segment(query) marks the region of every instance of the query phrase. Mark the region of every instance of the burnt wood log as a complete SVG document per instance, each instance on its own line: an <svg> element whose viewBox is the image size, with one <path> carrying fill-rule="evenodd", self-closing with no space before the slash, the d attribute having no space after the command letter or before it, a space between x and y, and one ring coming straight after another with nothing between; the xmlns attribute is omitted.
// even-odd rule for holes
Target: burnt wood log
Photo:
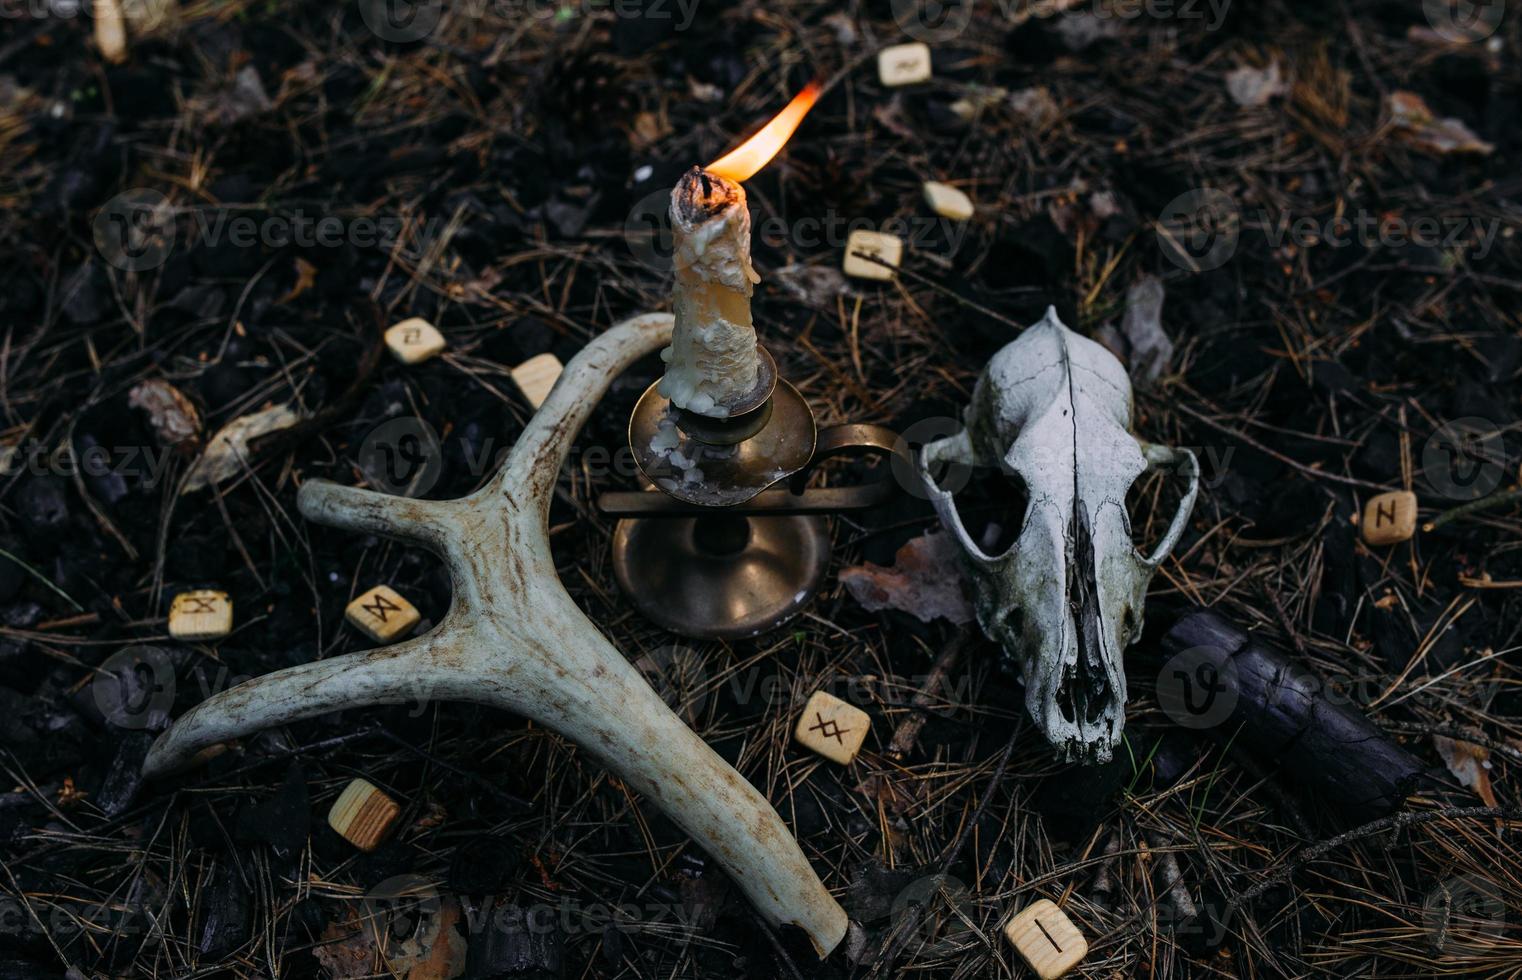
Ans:
<svg viewBox="0 0 1522 980"><path fill-rule="evenodd" d="M1201 609L1183 615L1161 639L1167 661L1158 682L1159 705L1177 723L1200 730L1278 770L1280 776L1336 805L1348 817L1363 822L1392 812L1422 782L1427 767L1341 698L1328 698L1328 683L1284 652L1247 633L1214 611Z"/></svg>

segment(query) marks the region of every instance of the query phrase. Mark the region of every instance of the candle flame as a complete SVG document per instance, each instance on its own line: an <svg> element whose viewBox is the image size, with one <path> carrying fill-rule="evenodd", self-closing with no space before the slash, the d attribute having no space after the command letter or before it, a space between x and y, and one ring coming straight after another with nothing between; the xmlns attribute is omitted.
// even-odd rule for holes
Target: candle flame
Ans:
<svg viewBox="0 0 1522 980"><path fill-rule="evenodd" d="M769 162L782 148L821 95L821 86L816 82L810 82L773 118L751 137L705 168L709 172L740 183L751 177Z"/></svg>

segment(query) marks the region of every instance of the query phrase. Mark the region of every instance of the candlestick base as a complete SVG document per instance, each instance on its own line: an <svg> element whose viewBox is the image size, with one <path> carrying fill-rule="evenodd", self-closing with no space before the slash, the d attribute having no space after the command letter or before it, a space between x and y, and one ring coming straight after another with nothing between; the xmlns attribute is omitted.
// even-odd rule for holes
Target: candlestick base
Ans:
<svg viewBox="0 0 1522 980"><path fill-rule="evenodd" d="M604 515L622 517L613 530L613 570L622 590L646 617L678 634L702 638L746 639L780 626L802 610L821 586L829 561L832 540L823 514L860 510L882 503L896 486L890 477L862 486L805 488L810 475L823 460L844 454L903 455L902 443L893 432L874 425L850 424L819 430L810 407L795 387L778 377L766 349L757 347L763 364L760 401L750 400L724 420L695 416L675 408L653 384L638 401L629 421L629 446L642 474L653 486L643 491L603 493L598 504Z"/></svg>
<svg viewBox="0 0 1522 980"><path fill-rule="evenodd" d="M815 516L744 517L719 512L711 515L620 520L614 529L612 554L615 577L636 608L650 620L678 634L697 638L746 639L780 626L800 613L821 586L832 549L826 519Z"/></svg>

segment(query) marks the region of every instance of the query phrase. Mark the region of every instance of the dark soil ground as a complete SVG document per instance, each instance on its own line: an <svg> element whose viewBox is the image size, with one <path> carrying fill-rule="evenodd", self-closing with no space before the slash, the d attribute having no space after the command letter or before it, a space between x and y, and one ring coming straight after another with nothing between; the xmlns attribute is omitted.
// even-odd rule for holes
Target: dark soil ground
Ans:
<svg viewBox="0 0 1522 980"><path fill-rule="evenodd" d="M104 61L85 13L44 3L7 5L0 26L0 439L12 448L0 489L0 977L402 976L430 925L461 911L469 977L1029 977L998 927L1038 896L1057 900L1089 939L1083 976L1522 975L1522 872L1514 766L1522 759L1522 508L1505 500L1388 548L1360 542L1355 518L1374 492L1414 489L1423 521L1518 482L1518 373L1522 366L1522 16L1495 3L1457 39L1446 5L1345 0L1329 3L973 4L969 25L896 16L888 3L474 3L389 22L352 3L129 3L129 60ZM531 415L508 371L544 350L565 359L620 318L669 305L669 279L648 216L684 169L718 156L815 76L832 84L781 157L746 185L756 217L757 330L823 422L876 421L900 429L957 415L987 358L1054 303L1066 322L1141 364L1120 329L1130 287L1160 276L1173 355L1136 395L1139 432L1200 453L1205 478L1189 531L1153 583L1146 636L1126 657L1131 689L1125 745L1104 768L1055 763L995 645L943 623L863 610L836 582L791 626L753 642L697 644L691 656L634 611L615 585L596 491L636 485L618 454L632 401L658 374L654 359L618 381L586 429L551 519L560 575L580 605L631 658L652 658L690 724L771 799L860 928L821 966L795 935L773 935L670 821L564 738L493 709L432 702L331 715L239 741L186 777L146 785L135 774L163 723L240 679L368 646L342 618L349 600L388 582L436 622L450 604L449 583L430 554L309 524L294 509L303 479L375 483L361 461L367 435L395 418L422 418L441 436L443 464L430 498L477 488ZM1192 604L1209 605L1288 652L1432 769L1431 782L1390 821L1339 840L1380 815L1339 811L1314 791L1315 775L1241 752L1229 734L1178 727L1158 706L1159 634ZM797 704L823 686L867 709L875 731L855 764L838 768L790 744ZM211 432L277 403L303 416L214 489L180 493ZM891 557L936 520L922 498L906 493L878 512L834 521L837 566ZM362 855L326 826L327 807L359 775L403 803L400 832ZM897 283L838 278L846 228L897 220L911 242ZM171 596L197 586L227 590L238 609L235 633L213 644L172 643L165 622ZM202 424L169 450L129 393L152 378L181 390ZM408 368L380 352L383 328L410 315L431 319L450 341L442 357ZM1391 115L1406 92L1465 125L1490 152L1445 149ZM885 90L872 55L917 33L933 38L935 78ZM956 182L979 204L966 225L933 221L919 194L924 179ZM137 643L171 666L125 696L107 662ZM1232 71L1279 65L1284 91L1246 108L1227 93ZM1156 538L1171 512L1149 483L1135 500L1139 536ZM173 233L119 249L128 202ZM1204 195L1232 221L1175 233ZM920 715L925 729L901 758L886 752L896 727ZM939 657L947 680L912 705ZM999 516L998 492L968 509Z"/></svg>

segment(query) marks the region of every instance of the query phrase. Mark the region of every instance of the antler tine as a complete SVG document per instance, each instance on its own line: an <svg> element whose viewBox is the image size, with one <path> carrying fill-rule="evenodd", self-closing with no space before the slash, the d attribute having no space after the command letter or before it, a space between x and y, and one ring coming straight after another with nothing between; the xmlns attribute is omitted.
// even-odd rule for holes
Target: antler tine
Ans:
<svg viewBox="0 0 1522 980"><path fill-rule="evenodd" d="M493 488L498 495L510 490L526 499L536 500L547 510L551 496L547 491L557 479L575 437L612 380L633 363L669 343L675 317L662 312L636 316L603 333L586 345L566 366L557 383L515 445Z"/></svg>
<svg viewBox="0 0 1522 980"><path fill-rule="evenodd" d="M191 767L197 753L211 745L336 710L437 698L465 700L476 685L473 676L441 669L436 662L468 646L468 630L445 627L421 637L380 650L356 653L305 664L258 677L209 698L186 713L155 741L144 764L144 774L153 779Z"/></svg>
<svg viewBox="0 0 1522 980"><path fill-rule="evenodd" d="M420 543L437 552L443 551L450 543L449 529L454 523L453 513L459 509L456 501L421 500L342 485L323 479L305 481L298 493L298 510L309 519L325 525Z"/></svg>

